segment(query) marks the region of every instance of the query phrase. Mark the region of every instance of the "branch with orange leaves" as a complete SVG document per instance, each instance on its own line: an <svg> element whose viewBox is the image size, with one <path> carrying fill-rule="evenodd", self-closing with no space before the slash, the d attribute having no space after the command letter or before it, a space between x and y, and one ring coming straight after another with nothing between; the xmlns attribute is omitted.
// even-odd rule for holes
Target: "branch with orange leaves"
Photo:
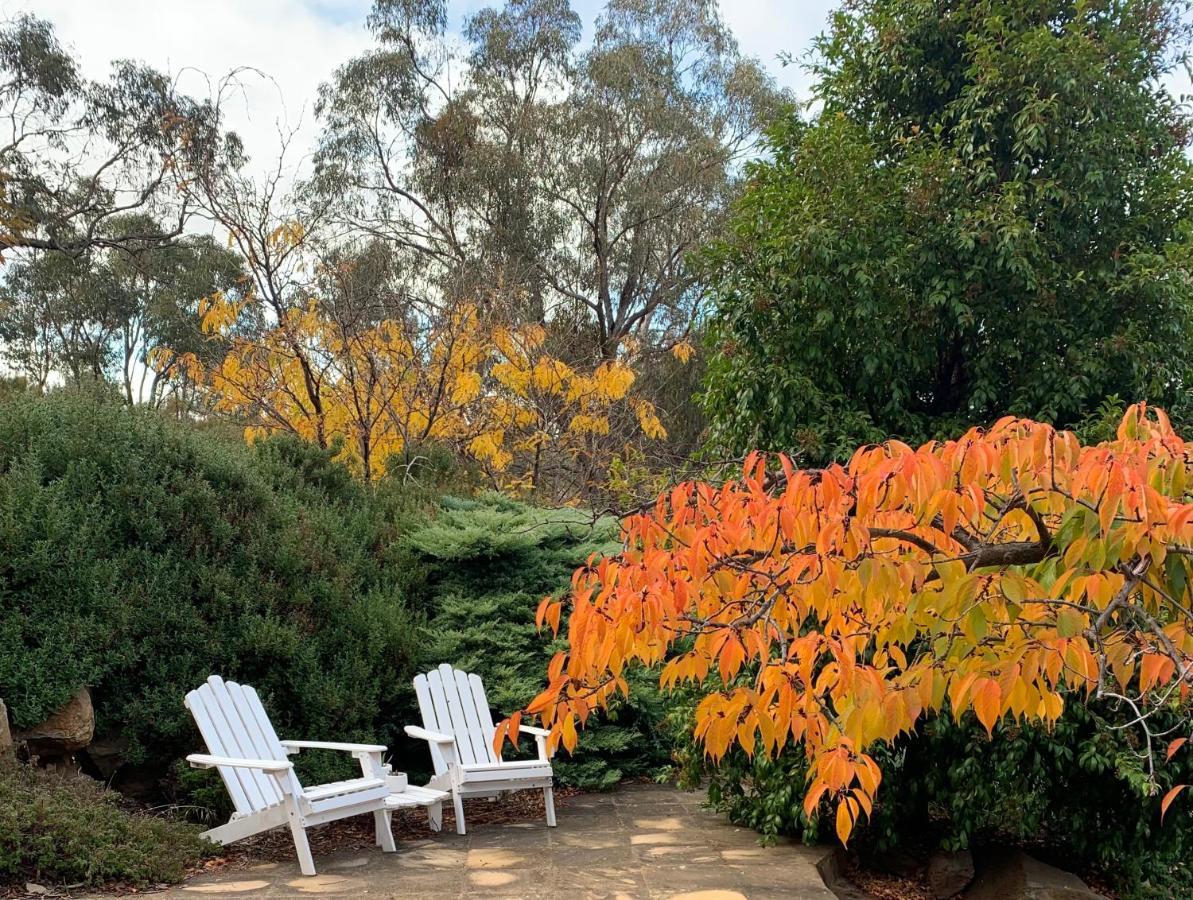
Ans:
<svg viewBox="0 0 1193 900"><path fill-rule="evenodd" d="M1140 405L1129 409L1114 441L1090 447L1044 424L1010 418L952 441L912 448L896 441L859 449L847 464L800 471L786 458L748 457L741 478L724 484L682 483L624 522L619 555L590 561L575 573L566 606L567 649L552 660L546 688L523 713L542 717L551 745L574 749L583 723L628 688L623 674L629 665L661 666L662 685L693 684L705 693L696 711L695 737L715 761L735 743L749 753L774 754L790 743L802 744L811 763L805 803L809 813L833 804L842 842L871 810L882 778L869 749L911 730L927 715L973 715L990 732L1001 719L1056 721L1067 703L1098 695L1122 703L1127 726L1142 728L1152 777L1159 743L1149 724L1156 709L1185 708L1193 680L1193 604L1189 597L1193 510L1189 491L1193 447L1175 434L1163 413ZM538 624L560 631L566 602L547 597L539 607Z"/></svg>

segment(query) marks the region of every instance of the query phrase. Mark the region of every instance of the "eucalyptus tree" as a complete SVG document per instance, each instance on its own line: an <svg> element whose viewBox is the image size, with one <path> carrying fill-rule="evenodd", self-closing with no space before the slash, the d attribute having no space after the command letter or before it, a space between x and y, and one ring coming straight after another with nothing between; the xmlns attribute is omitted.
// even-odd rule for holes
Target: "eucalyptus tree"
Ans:
<svg viewBox="0 0 1193 900"><path fill-rule="evenodd" d="M220 131L218 109L210 102L185 96L169 76L141 64L117 60L105 81L85 79L74 56L63 48L49 22L25 13L0 25L0 249L30 249L80 254L91 248L152 240L162 246L181 235L192 210L186 185L197 171L220 165L238 142ZM168 226L137 234L107 227L112 218L143 212Z"/></svg>
<svg viewBox="0 0 1193 900"><path fill-rule="evenodd" d="M377 47L342 66L322 90L317 109L323 123L313 189L340 200L335 213L351 227L388 244L400 258L411 289L457 297L502 294L517 301L503 304L525 319L576 323L569 349L579 357L612 358L627 344L658 347L684 335L704 292L686 257L718 230L738 183L740 164L752 151L760 126L775 110L781 96L756 62L743 56L710 0L612 0L597 20L591 42L584 43L581 20L564 0L515 0L478 12L465 22L463 50L452 43L442 0L377 0L369 20Z"/></svg>
<svg viewBox="0 0 1193 900"><path fill-rule="evenodd" d="M169 240L169 228L144 215L130 215L108 220L99 243L75 253L43 252L9 263L0 291L0 334L5 362L41 392L59 379L70 385L101 381L115 382L128 403L160 405L189 391L186 374L179 362L186 353L205 360L219 357L223 350L201 330L200 305L215 293L243 293L246 278L240 258L207 236L192 234Z"/></svg>

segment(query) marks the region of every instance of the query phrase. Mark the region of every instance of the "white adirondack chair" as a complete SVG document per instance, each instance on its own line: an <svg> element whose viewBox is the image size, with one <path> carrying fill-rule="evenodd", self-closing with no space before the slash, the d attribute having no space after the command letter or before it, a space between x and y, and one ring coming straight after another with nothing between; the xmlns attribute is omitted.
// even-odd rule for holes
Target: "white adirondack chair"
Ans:
<svg viewBox="0 0 1193 900"><path fill-rule="evenodd" d="M303 875L316 875L305 828L357 814L373 812L377 843L387 852L396 851L386 802L391 792L389 766L382 763L383 745L306 741L280 741L254 689L212 675L204 685L186 695L185 703L194 718L210 753L188 755L187 760L194 768L217 768L236 807L229 822L203 833L208 839L221 845L282 825L289 825ZM363 777L312 787L301 785L287 756L305 748L350 752L360 763Z"/></svg>
<svg viewBox="0 0 1193 900"><path fill-rule="evenodd" d="M492 749L495 728L481 679L445 664L429 672L415 677L414 686L424 726L407 726L404 731L410 736L428 741L434 773L426 788L452 792L457 834L466 834L462 800L466 797L495 797L509 791L525 789L543 789L548 827L556 825L553 797L553 774L546 748L547 730L523 725L519 731L535 736L539 755L537 760L504 760ZM429 814L431 827L437 831L442 827L441 810L431 808Z"/></svg>

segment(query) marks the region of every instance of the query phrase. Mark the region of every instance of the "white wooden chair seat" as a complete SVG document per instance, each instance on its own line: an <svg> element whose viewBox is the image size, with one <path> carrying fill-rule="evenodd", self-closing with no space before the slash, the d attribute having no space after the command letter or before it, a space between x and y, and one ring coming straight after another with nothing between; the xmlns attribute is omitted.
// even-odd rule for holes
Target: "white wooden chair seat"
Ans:
<svg viewBox="0 0 1193 900"><path fill-rule="evenodd" d="M390 793L383 778L359 778L325 784L310 788L303 788L302 798L313 804L324 799L340 797L347 795L366 794L372 795L379 792L386 797Z"/></svg>
<svg viewBox="0 0 1193 900"><path fill-rule="evenodd" d="M306 831L308 827L359 814L373 812L377 843L387 852L395 851L388 806L390 767L382 763L383 745L311 741L279 741L255 689L212 676L202 686L186 695L186 702L210 752L186 757L193 767L218 769L236 809L228 823L206 831L203 836L221 845L280 826L289 825L303 875L316 875ZM362 777L310 787L301 786L288 756L304 749L323 749L349 753L359 761Z"/></svg>
<svg viewBox="0 0 1193 900"><path fill-rule="evenodd" d="M545 741L548 731L524 725L520 731L535 736L539 755L537 760L502 760L493 747L495 731L491 712L480 677L444 665L414 678L414 685L424 726L406 726L406 734L428 741L434 774L427 788L451 792L458 834L466 834L462 801L463 797L495 797L512 790L539 789L543 791L548 827L556 824L553 800L553 776ZM430 813L431 827L437 831L442 826L438 808L432 807Z"/></svg>
<svg viewBox="0 0 1193 900"><path fill-rule="evenodd" d="M464 764L459 767L467 779L475 783L488 782L515 781L521 783L515 789L542 787L553 784L553 772L550 764L536 760L517 760L501 762L496 764Z"/></svg>
<svg viewBox="0 0 1193 900"><path fill-rule="evenodd" d="M395 810L422 807L432 807L440 804L451 795L448 792L410 785L400 792L390 794L386 799L386 809Z"/></svg>

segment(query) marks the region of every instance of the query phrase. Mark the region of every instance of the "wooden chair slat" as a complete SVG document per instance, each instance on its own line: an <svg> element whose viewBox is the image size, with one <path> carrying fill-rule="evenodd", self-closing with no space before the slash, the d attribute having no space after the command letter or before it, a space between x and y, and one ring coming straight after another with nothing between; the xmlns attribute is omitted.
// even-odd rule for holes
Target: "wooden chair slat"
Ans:
<svg viewBox="0 0 1193 900"><path fill-rule="evenodd" d="M455 684L455 692L465 724L468 740L472 748L472 752L475 762L496 761L492 747L486 744L482 728L480 716L467 673L449 669L450 675ZM487 706L484 710L484 718L492 718Z"/></svg>
<svg viewBox="0 0 1193 900"><path fill-rule="evenodd" d="M461 762L466 763L473 763L477 762L471 741L467 732L467 726L459 700L455 681L450 667L441 666L437 671L428 674L433 701L437 707L438 718L441 724L446 720L450 725L449 733L456 737L456 751Z"/></svg>
<svg viewBox="0 0 1193 900"><path fill-rule="evenodd" d="M420 711L424 725L427 729L443 733L451 733L450 722L441 724L438 718L427 675L420 674L414 678L414 687ZM429 747L434 773L441 776L448 771L450 761L444 750L440 745L432 743Z"/></svg>
<svg viewBox="0 0 1193 900"><path fill-rule="evenodd" d="M207 707L206 700L208 693L196 690L188 693L186 697L186 705L195 720L209 752L218 756L238 756L238 749L231 746L224 740L224 736L214 723ZM223 766L217 769L231 797L236 811L243 814L251 812L256 808L242 782L241 772L235 768Z"/></svg>
<svg viewBox="0 0 1193 900"><path fill-rule="evenodd" d="M495 733L495 726L492 718L491 709L486 696L481 678L475 674L468 674L467 679L473 698L474 705L478 715L485 744L491 761L499 762L502 758L493 748Z"/></svg>
<svg viewBox="0 0 1193 900"><path fill-rule="evenodd" d="M245 734L237 716L232 710L221 680L214 676L197 691L202 697L216 731L226 748L228 756L243 758L256 758L257 754ZM249 802L249 808L242 812L254 812L262 810L278 802L275 793L260 782L261 773L236 767L233 771L239 779Z"/></svg>
<svg viewBox="0 0 1193 900"><path fill-rule="evenodd" d="M216 675L207 680L215 702L223 716L240 750L238 755L244 758L279 759L267 744L246 721L245 711L233 696L229 684ZM242 769L251 779L266 807L282 802L283 796L275 778L254 769ZM284 754L280 759L284 761Z"/></svg>

